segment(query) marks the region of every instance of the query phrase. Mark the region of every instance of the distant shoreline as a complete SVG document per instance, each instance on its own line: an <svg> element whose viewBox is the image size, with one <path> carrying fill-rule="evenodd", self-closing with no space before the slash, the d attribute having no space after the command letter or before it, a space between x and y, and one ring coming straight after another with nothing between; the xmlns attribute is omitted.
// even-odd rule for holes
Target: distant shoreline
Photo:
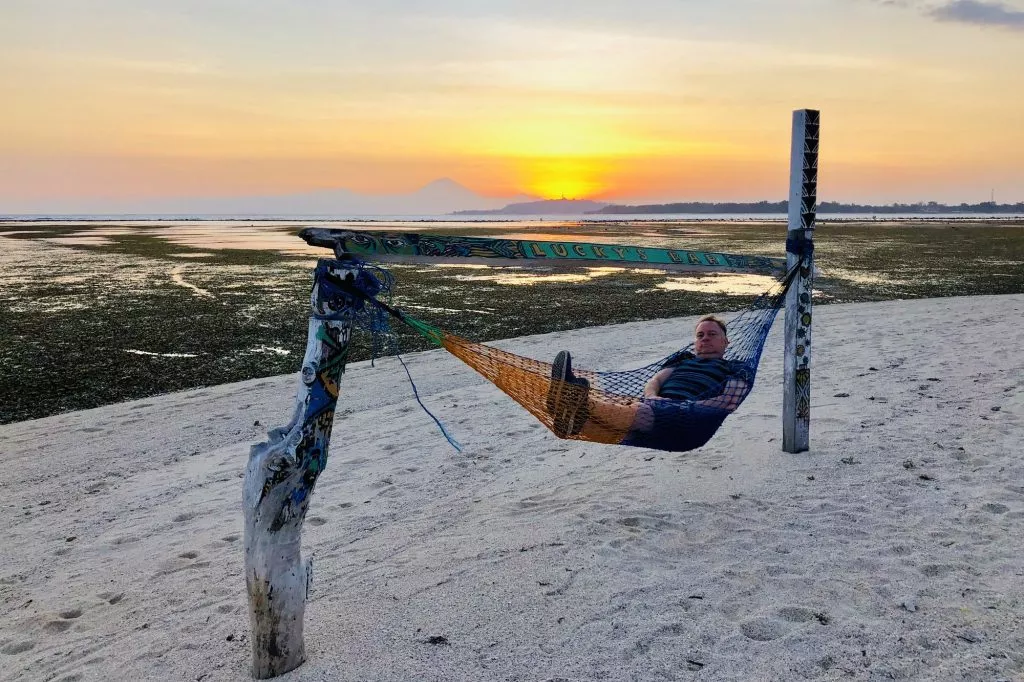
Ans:
<svg viewBox="0 0 1024 682"><path fill-rule="evenodd" d="M574 214L556 215L476 214L472 216L462 214L371 216L319 215L118 214L0 215L0 226L36 223L101 223L119 221L160 223L165 222L271 222L290 223L303 222L326 223L338 222L375 224L380 223L464 223L468 224L535 223L563 222L568 223L677 223L684 222L751 223L755 222L786 223L789 217L782 214L754 214L705 213L701 214ZM1018 213L866 214L834 213L818 214L816 223L900 222L991 222L995 221L1024 222L1024 212Z"/></svg>

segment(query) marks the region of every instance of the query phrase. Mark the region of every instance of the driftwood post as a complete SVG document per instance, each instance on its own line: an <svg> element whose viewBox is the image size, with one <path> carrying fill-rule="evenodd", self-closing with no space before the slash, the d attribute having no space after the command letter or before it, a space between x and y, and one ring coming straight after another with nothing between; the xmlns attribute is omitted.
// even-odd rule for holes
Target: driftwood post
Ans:
<svg viewBox="0 0 1024 682"><path fill-rule="evenodd" d="M791 268L804 258L803 264L786 295L785 331L783 430L783 450L789 453L805 452L809 447L811 325L812 319L811 300L813 281L813 235L816 211L820 113L815 110L804 109L793 111L790 191L788 205L787 267Z"/></svg>
<svg viewBox="0 0 1024 682"><path fill-rule="evenodd" d="M353 300L330 285L330 279L353 280L356 271L339 260L320 259L317 266L311 298L312 313L294 412L289 425L268 431L268 440L251 448L244 481L245 567L252 635L252 676L260 679L278 676L301 665L305 659L303 632L304 608L311 576L311 560L303 563L301 556L301 530L315 484L326 463L340 378L345 368L354 312Z"/></svg>

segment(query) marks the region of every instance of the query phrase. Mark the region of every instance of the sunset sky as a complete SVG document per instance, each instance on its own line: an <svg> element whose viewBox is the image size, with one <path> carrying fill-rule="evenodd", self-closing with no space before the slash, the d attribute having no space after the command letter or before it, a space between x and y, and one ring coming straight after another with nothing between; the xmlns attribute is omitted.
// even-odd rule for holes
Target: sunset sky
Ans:
<svg viewBox="0 0 1024 682"><path fill-rule="evenodd" d="M979 201L1024 202L1024 1L924 0L460 0L2 0L0 15L0 209L61 199L276 194L331 187L373 193L405 193L445 176L489 197L528 194L625 201L782 199L786 195L791 110L806 107L822 110L820 199L847 201Z"/></svg>

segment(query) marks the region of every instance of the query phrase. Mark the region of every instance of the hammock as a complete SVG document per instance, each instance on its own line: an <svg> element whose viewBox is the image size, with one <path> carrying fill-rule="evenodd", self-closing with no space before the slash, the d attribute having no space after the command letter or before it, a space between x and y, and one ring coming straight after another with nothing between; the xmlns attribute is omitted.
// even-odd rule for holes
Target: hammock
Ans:
<svg viewBox="0 0 1024 682"><path fill-rule="evenodd" d="M749 393L753 386L764 342L795 275L805 265L802 257L777 284L728 322L729 344L723 358L712 364L695 357L692 342L667 357L634 370L606 372L576 369L568 377L552 376L553 365L459 337L389 306L358 284L327 278L323 284L372 304L374 308L404 322L436 345L443 347L507 394L559 437L600 443L638 446L669 451L687 451L703 446ZM644 386L660 371L677 367L697 374L702 391L688 395L686 399L644 399ZM796 253L801 246L787 244L787 249ZM382 326L378 318L373 328Z"/></svg>

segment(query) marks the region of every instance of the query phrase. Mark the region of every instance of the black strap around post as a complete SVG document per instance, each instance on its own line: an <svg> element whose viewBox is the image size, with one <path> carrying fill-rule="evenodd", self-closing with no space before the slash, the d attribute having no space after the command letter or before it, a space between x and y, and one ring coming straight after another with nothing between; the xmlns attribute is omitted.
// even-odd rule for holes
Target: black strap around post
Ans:
<svg viewBox="0 0 1024 682"><path fill-rule="evenodd" d="M794 255L798 257L802 260L805 260L813 255L814 249L814 242L806 237L805 230L801 229L788 231L786 243L786 252Z"/></svg>

